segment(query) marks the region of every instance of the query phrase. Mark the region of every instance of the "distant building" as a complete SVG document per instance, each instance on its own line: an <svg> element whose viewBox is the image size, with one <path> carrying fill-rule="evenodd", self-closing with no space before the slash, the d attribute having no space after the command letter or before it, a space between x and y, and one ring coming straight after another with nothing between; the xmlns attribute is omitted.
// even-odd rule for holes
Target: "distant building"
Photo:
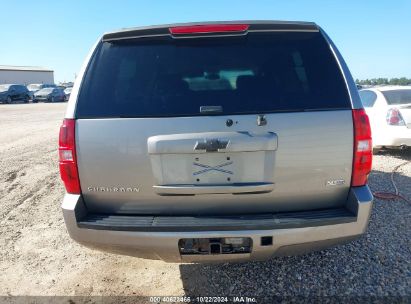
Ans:
<svg viewBox="0 0 411 304"><path fill-rule="evenodd" d="M0 65L0 84L10 83L27 85L32 83L41 84L54 84L54 71L52 70L40 67L20 66L8 66Z"/></svg>

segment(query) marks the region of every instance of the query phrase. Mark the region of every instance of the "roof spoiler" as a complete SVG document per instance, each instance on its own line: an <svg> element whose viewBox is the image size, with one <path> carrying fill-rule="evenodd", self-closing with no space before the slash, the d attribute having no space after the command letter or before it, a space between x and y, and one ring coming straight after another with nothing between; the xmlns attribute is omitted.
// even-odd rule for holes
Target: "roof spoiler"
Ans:
<svg viewBox="0 0 411 304"><path fill-rule="evenodd" d="M125 40L143 38L167 37L176 38L191 38L213 36L223 36L244 35L250 32L280 32L284 31L309 32L318 32L319 28L315 23L309 22L277 21L232 21L228 22L213 22L191 23L187 23L160 25L125 29L104 34L102 40L107 41Z"/></svg>

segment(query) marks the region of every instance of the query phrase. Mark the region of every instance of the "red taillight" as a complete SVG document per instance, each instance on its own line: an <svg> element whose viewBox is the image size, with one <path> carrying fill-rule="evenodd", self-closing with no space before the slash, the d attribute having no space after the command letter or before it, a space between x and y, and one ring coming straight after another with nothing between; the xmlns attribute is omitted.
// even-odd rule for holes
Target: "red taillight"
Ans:
<svg viewBox="0 0 411 304"><path fill-rule="evenodd" d="M79 177L78 173L76 156L75 137L75 119L64 119L62 126L60 127L59 140L59 160L60 174L65 186L67 192L73 194L80 194L81 192Z"/></svg>
<svg viewBox="0 0 411 304"><path fill-rule="evenodd" d="M391 108L393 109L389 109L386 116L386 120L389 125L402 126L406 125L399 110L395 108Z"/></svg>
<svg viewBox="0 0 411 304"><path fill-rule="evenodd" d="M367 179L372 167L372 143L371 130L368 116L363 109L357 109L352 112L353 116L354 132L354 147L353 168L351 186L362 186L367 183Z"/></svg>
<svg viewBox="0 0 411 304"><path fill-rule="evenodd" d="M170 27L169 30L171 34L192 34L197 33L195 34L208 33L212 33L235 32L243 32L247 30L249 26L250 25L242 24L211 24L209 25L202 25L184 26Z"/></svg>

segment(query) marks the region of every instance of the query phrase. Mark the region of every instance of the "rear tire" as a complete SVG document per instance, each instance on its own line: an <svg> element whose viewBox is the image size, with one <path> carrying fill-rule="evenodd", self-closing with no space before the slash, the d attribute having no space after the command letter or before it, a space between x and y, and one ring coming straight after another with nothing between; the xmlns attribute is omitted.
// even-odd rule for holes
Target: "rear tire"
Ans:
<svg viewBox="0 0 411 304"><path fill-rule="evenodd" d="M29 95L26 95L24 98L24 102L27 103L29 103L30 98Z"/></svg>
<svg viewBox="0 0 411 304"><path fill-rule="evenodd" d="M6 100L7 105L8 104L11 104L12 103L12 99L9 95Z"/></svg>

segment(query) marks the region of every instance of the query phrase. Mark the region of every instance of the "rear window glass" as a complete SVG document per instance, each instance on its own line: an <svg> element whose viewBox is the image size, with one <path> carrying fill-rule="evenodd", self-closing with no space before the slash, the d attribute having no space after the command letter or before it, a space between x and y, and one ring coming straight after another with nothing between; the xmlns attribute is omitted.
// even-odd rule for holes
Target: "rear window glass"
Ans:
<svg viewBox="0 0 411 304"><path fill-rule="evenodd" d="M240 37L181 39L166 38L159 40L104 42L99 45L89 65L82 84L76 111L76 118L190 116L201 115L199 107L210 106L219 106L222 115L237 114L266 113L284 111L343 109L350 108L350 102L344 80L328 45L319 33L291 33L253 33Z"/></svg>
<svg viewBox="0 0 411 304"><path fill-rule="evenodd" d="M390 105L411 104L411 89L405 89L401 90L396 90L382 91L382 93L385 97L389 105Z"/></svg>

